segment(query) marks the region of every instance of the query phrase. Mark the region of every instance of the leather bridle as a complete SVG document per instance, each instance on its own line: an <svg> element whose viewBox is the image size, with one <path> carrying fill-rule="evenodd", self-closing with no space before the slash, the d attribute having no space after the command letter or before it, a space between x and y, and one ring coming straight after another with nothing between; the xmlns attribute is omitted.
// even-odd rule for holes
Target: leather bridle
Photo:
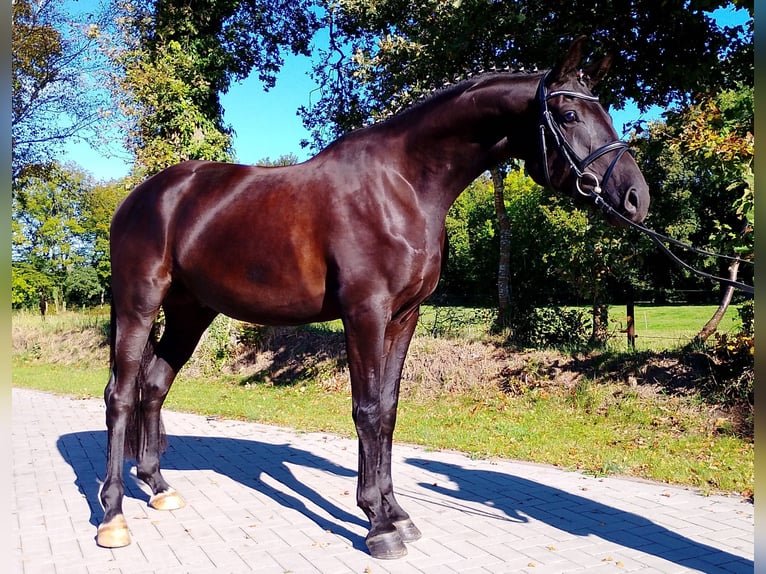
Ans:
<svg viewBox="0 0 766 574"><path fill-rule="evenodd" d="M549 71L541 78L537 92L537 97L540 109L540 144L545 181L548 187L552 187L549 172L547 152L547 134L551 137L556 149L566 160L576 175L575 185L578 193L587 197L599 196L610 177L616 164L623 155L629 151L629 144L621 140L616 140L600 147L584 158L580 157L565 137L548 106L548 101L557 97L569 97L597 103L598 97L570 90L559 90L548 92L546 82ZM600 181L594 173L585 170L600 157L612 152L617 152ZM593 187L582 188L589 182Z"/></svg>

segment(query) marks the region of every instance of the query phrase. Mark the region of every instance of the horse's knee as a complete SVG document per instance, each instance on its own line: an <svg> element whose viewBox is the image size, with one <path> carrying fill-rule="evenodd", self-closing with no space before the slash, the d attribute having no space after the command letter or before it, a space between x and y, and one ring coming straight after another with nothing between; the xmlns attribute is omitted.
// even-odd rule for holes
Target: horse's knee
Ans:
<svg viewBox="0 0 766 574"><path fill-rule="evenodd" d="M380 405L374 402L366 403L361 402L354 405L352 411L352 417L358 432L365 434L371 434L376 437L379 434L381 426L381 412Z"/></svg>
<svg viewBox="0 0 766 574"><path fill-rule="evenodd" d="M382 502L380 490L376 485L366 485L360 484L357 490L357 506L363 510L368 517L372 520L373 516L377 516L381 514L380 510Z"/></svg>

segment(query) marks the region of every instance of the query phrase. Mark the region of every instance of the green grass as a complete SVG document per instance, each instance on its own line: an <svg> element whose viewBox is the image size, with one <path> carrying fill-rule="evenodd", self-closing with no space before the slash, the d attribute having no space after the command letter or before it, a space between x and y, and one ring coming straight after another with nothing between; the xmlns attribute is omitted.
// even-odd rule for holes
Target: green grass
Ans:
<svg viewBox="0 0 766 574"><path fill-rule="evenodd" d="M548 463L597 475L621 474L698 487L705 491L726 491L746 493L753 492L753 443L715 426L693 398L672 397L643 397L621 384L596 384L585 381L573 389L531 389L516 397L499 394L488 397L443 395L434 401L401 400L395 440L440 449L454 449L476 457L500 457ZM314 382L284 387L245 384L241 378L229 375L213 379L193 379L182 375L173 386L165 405L167 409L287 426L304 431L323 431L353 436L349 395L342 392L327 392ZM100 397L108 375L107 370L18 363L14 365L14 385L83 397Z"/></svg>
<svg viewBox="0 0 766 574"><path fill-rule="evenodd" d="M716 311L717 305L705 305L703 306L636 306L634 310L635 331L637 335L636 350L660 350L677 348L689 343ZM718 331L724 333L735 331L740 325L736 307L730 306L720 324ZM618 321L623 329L626 324L626 308L622 306L610 306L610 319ZM616 346L625 345L626 335L617 333L614 340Z"/></svg>
<svg viewBox="0 0 766 574"><path fill-rule="evenodd" d="M404 396L400 406L395 440L436 449L455 449L476 457L501 457L548 463L597 475L623 474L713 490L753 493L753 439L736 435L729 420L711 418L710 409L695 393L688 396L644 393L620 381L582 379L573 388L555 384L521 386L514 396L495 391L440 392L435 398ZM272 384L268 377L221 375L218 362L215 368L182 371L164 406L169 409L292 427L304 431L325 431L354 436L350 400L345 384L327 388L317 370L283 384ZM13 385L81 397L101 397L108 375L105 341L109 309L97 314L68 313L48 316L44 321L32 313L14 313ZM646 342L659 350L686 343L713 313L716 307L641 307L635 309L639 345ZM460 308L445 310L425 307L417 337L437 333L465 340L483 340L489 332L484 311ZM731 331L738 323L736 309L730 308L720 330ZM339 321L312 327L317 333L341 331ZM610 308L611 319L618 319L623 307ZM624 355L622 361L640 361L641 354Z"/></svg>

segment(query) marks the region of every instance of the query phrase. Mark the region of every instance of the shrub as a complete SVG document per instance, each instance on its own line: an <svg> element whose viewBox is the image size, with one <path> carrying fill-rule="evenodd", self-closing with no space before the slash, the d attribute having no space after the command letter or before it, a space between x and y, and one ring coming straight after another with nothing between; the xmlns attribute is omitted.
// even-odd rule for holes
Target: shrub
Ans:
<svg viewBox="0 0 766 574"><path fill-rule="evenodd" d="M586 312L581 310L551 307L534 308L513 318L511 340L521 346L535 348L572 348L583 347L588 344L590 336L590 320Z"/></svg>
<svg viewBox="0 0 766 574"><path fill-rule="evenodd" d="M741 306L738 311L742 322L741 331L733 335L722 333L715 333L715 343L707 355L709 360L710 368L710 373L703 384L703 390L710 400L727 404L744 404L753 405L754 363L755 344L754 339L754 306L752 300Z"/></svg>
<svg viewBox="0 0 766 574"><path fill-rule="evenodd" d="M98 274L95 268L91 267L76 267L67 274L64 284L64 290L66 298L69 303L83 307L96 304L103 301L104 289L100 283Z"/></svg>

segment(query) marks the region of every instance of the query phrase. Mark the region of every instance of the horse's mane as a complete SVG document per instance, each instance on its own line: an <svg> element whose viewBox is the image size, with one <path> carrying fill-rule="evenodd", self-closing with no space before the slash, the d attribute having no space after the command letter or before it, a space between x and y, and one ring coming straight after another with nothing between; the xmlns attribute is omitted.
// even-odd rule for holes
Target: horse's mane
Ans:
<svg viewBox="0 0 766 574"><path fill-rule="evenodd" d="M372 130L377 131L391 126L400 122L405 122L413 115L421 113L438 101L457 96L469 90L479 84L495 78L507 79L514 76L528 76L541 73L538 69L528 70L522 68L518 69L510 69L472 72L466 77L452 81L445 82L441 87L436 87L416 101L399 109L389 111L386 115L364 125L350 130L329 145L325 149L332 148L338 143L349 138L362 136Z"/></svg>
<svg viewBox="0 0 766 574"><path fill-rule="evenodd" d="M434 101L461 94L478 84L494 78L505 78L516 75L531 75L541 73L538 69L532 70L527 70L523 69L512 69L473 72L466 77L454 81L446 82L440 87L434 89L430 92L411 104L391 112L387 115L374 123L375 125L405 114L416 113L422 110L422 108L429 107Z"/></svg>

